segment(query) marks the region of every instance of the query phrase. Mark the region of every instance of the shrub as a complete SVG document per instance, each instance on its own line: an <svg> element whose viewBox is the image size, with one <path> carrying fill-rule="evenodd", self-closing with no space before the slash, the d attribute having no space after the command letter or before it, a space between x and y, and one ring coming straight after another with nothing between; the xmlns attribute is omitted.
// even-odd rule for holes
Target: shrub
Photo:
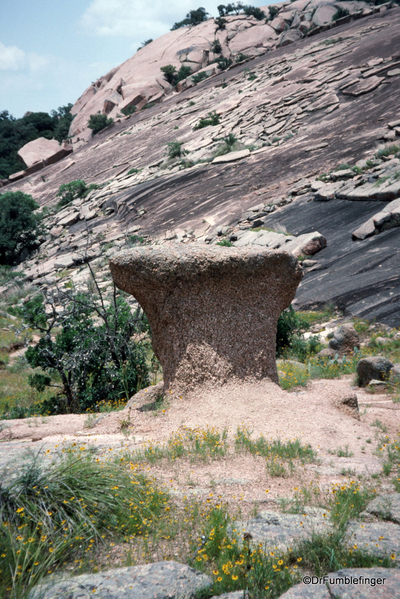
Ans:
<svg viewBox="0 0 400 599"><path fill-rule="evenodd" d="M224 247L233 247L233 243L229 240L228 239L224 239L221 241L216 243L216 245Z"/></svg>
<svg viewBox="0 0 400 599"><path fill-rule="evenodd" d="M229 58L221 57L216 60L216 61L218 65L221 70L226 70L232 64L232 60Z"/></svg>
<svg viewBox="0 0 400 599"><path fill-rule="evenodd" d="M138 51L146 46L152 42L154 40L151 38L149 39L144 41L141 45L137 50Z"/></svg>
<svg viewBox="0 0 400 599"><path fill-rule="evenodd" d="M12 265L17 263L23 258L23 254L32 250L38 246L38 237L41 233L40 218L34 211L39 207L30 195L22 193L21 191L13 192L8 191L0 195L0 264L5 265Z"/></svg>
<svg viewBox="0 0 400 599"><path fill-rule="evenodd" d="M279 9L275 6L269 6L269 16L271 20L274 19L279 12Z"/></svg>
<svg viewBox="0 0 400 599"><path fill-rule="evenodd" d="M235 62L238 63L246 60L252 57L249 57L251 56L245 54L241 52L235 56Z"/></svg>
<svg viewBox="0 0 400 599"><path fill-rule="evenodd" d="M136 110L137 109L136 105L133 104L121 109L121 113L125 116L129 116L133 114Z"/></svg>
<svg viewBox="0 0 400 599"><path fill-rule="evenodd" d="M214 40L211 46L212 52L215 54L221 54L222 52L222 47L220 42L218 41L220 40Z"/></svg>
<svg viewBox="0 0 400 599"><path fill-rule="evenodd" d="M107 115L98 113L96 114L91 114L88 123L88 128L92 129L94 135L113 123L114 122L112 118L107 118Z"/></svg>
<svg viewBox="0 0 400 599"><path fill-rule="evenodd" d="M187 13L186 18L179 22L177 22L172 26L171 31L175 30L188 25L192 26L196 26L202 22L206 21L209 14L203 7L201 7L195 10L191 10Z"/></svg>
<svg viewBox="0 0 400 599"><path fill-rule="evenodd" d="M266 18L266 16L264 12L259 8L251 6L245 6L243 9L244 13L248 16L252 16L256 19L258 20L262 20Z"/></svg>
<svg viewBox="0 0 400 599"><path fill-rule="evenodd" d="M173 141L168 143L167 144L167 151L166 151L168 158L179 158L186 154L188 152L182 149L183 142Z"/></svg>
<svg viewBox="0 0 400 599"><path fill-rule="evenodd" d="M181 66L178 73L175 66L171 65L166 65L160 69L164 75L164 79L169 83L174 86L180 81L186 78L191 75L192 69L188 66Z"/></svg>
<svg viewBox="0 0 400 599"><path fill-rule="evenodd" d="M192 82L196 84L200 83L200 82L209 77L208 76L207 73L203 71L204 72L197 73L192 76Z"/></svg>
<svg viewBox="0 0 400 599"><path fill-rule="evenodd" d="M230 133L222 139L222 143L218 147L215 153L215 156L221 156L226 154L232 151L240 148L240 144L238 144L238 141L234 134Z"/></svg>
<svg viewBox="0 0 400 599"><path fill-rule="evenodd" d="M219 17L215 19L215 23L217 26L217 30L222 30L226 29L226 26L227 20L221 17Z"/></svg>
<svg viewBox="0 0 400 599"><path fill-rule="evenodd" d="M21 310L21 314L26 324L40 332L41 338L37 344L28 348L25 356L32 368L39 367L51 376L56 372L60 382L56 384L44 375L31 378L31 384L38 390L51 385L58 389L58 394L48 406L50 412L78 412L86 410L97 410L100 402L106 398L113 402L124 402L144 384L148 383L148 374L143 346L132 340L132 336L143 329L144 323L139 312L132 314L129 306L123 298L114 296L110 305L106 305L95 280L93 281L98 295L79 293L73 291L47 291L46 295L37 295L27 302Z"/></svg>
<svg viewBox="0 0 400 599"><path fill-rule="evenodd" d="M85 198L91 190L99 188L97 184L90 184L88 187L84 180L75 180L68 183L61 185L57 193L57 197L61 198L57 205L60 208L65 206L69 204L74 200L80 198Z"/></svg>
<svg viewBox="0 0 400 599"><path fill-rule="evenodd" d="M336 13L333 15L332 20L335 21L336 21L350 14L348 10L343 8L339 6Z"/></svg>
<svg viewBox="0 0 400 599"><path fill-rule="evenodd" d="M208 113L208 118L201 118L199 122L194 128L194 130L196 130L209 126L214 126L220 124L220 118L218 114L214 111Z"/></svg>

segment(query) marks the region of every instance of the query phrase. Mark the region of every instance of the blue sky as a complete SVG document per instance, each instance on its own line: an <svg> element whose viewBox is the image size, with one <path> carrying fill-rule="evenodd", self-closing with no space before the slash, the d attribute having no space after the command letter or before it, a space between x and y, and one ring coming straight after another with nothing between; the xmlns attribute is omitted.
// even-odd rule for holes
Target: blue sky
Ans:
<svg viewBox="0 0 400 599"><path fill-rule="evenodd" d="M133 55L143 40L158 37L169 31L173 23L183 19L188 11L203 6L213 17L218 15L216 6L224 0L179 0L173 3L162 0L37 0L9 0L2 6L0 22L0 111L7 110L15 117L21 117L27 111L49 111L69 102L74 103L90 83ZM263 6L272 1L252 1L252 6Z"/></svg>

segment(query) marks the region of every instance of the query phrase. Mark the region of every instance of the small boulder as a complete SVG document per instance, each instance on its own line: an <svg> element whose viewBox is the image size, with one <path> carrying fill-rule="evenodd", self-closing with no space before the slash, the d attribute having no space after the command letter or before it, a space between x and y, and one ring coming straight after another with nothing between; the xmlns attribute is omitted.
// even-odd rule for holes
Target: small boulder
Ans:
<svg viewBox="0 0 400 599"><path fill-rule="evenodd" d="M361 359L357 365L357 371L359 386L364 387L368 385L371 380L386 381L389 379L391 371L394 365L391 361L382 356L374 356Z"/></svg>
<svg viewBox="0 0 400 599"><path fill-rule="evenodd" d="M353 353L354 348L360 349L360 341L359 336L357 332L352 324L348 323L342 325L335 330L333 338L329 342L328 347L340 355Z"/></svg>

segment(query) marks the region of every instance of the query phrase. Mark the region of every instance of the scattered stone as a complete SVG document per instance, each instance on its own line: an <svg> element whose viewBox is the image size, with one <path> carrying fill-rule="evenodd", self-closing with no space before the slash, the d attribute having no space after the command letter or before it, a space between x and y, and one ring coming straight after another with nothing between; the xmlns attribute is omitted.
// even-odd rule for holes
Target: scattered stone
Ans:
<svg viewBox="0 0 400 599"><path fill-rule="evenodd" d="M163 367L165 390L175 390L181 395L191 389L209 382L220 385L232 378L244 379L248 377L268 378L278 383L275 355L276 322L281 311L290 305L302 276L302 270L294 256L286 252L251 249L226 248L218 246L178 246L174 247L150 246L115 255L110 260L111 273L117 286L135 297L144 310L150 322L154 350ZM250 329L254 332L249 339L248 333Z"/></svg>
<svg viewBox="0 0 400 599"><path fill-rule="evenodd" d="M353 353L355 348L360 349L360 341L359 336L356 330L352 324L348 323L342 325L335 330L333 338L330 340L328 345L330 349L334 350L336 352L341 356L351 354Z"/></svg>
<svg viewBox="0 0 400 599"><path fill-rule="evenodd" d="M305 149L306 152L310 152L318 150L329 146L329 143L327 142L322 142L319 144L314 145L306 148Z"/></svg>
<svg viewBox="0 0 400 599"><path fill-rule="evenodd" d="M371 380L375 379L379 381L388 381L390 377L390 372L394 365L391 361L382 356L374 356L361 359L357 365L357 372L359 384L360 387L364 387L368 385Z"/></svg>
<svg viewBox="0 0 400 599"><path fill-rule="evenodd" d="M351 95L357 97L364 94L368 93L376 89L382 82L384 78L375 76L374 76L362 81L352 83L351 86L347 86L345 90L344 88L341 92L345 95Z"/></svg>
<svg viewBox="0 0 400 599"><path fill-rule="evenodd" d="M87 574L71 577L61 581L56 578L49 581L46 589L46 580L29 594L29 599L78 599L95 594L96 598L101 599L150 599L192 599L195 593L211 586L212 582L208 576L185 565L170 561L166 561L137 566L119 568L95 574Z"/></svg>

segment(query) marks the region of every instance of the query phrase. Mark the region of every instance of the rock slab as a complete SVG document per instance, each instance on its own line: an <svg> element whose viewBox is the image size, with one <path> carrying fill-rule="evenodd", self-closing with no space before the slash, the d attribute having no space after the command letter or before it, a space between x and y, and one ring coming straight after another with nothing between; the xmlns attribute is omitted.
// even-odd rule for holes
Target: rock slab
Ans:
<svg viewBox="0 0 400 599"><path fill-rule="evenodd" d="M262 249L230 248L215 246L176 246L172 247L154 246L139 248L113 256L110 261L111 274L116 285L136 298L146 313L151 327L153 348L163 367L165 390L170 390L180 395L204 384L222 384L233 378L268 378L277 383L278 377L275 359L277 321L281 312L290 305L302 276L302 270L294 256L286 252Z"/></svg>
<svg viewBox="0 0 400 599"><path fill-rule="evenodd" d="M185 565L170 561L166 561L145 565L121 568L96 574L85 574L49 584L47 589L43 586L35 587L28 599L81 599L94 596L98 599L165 599L191 599L196 592L211 586L212 582L209 577Z"/></svg>

